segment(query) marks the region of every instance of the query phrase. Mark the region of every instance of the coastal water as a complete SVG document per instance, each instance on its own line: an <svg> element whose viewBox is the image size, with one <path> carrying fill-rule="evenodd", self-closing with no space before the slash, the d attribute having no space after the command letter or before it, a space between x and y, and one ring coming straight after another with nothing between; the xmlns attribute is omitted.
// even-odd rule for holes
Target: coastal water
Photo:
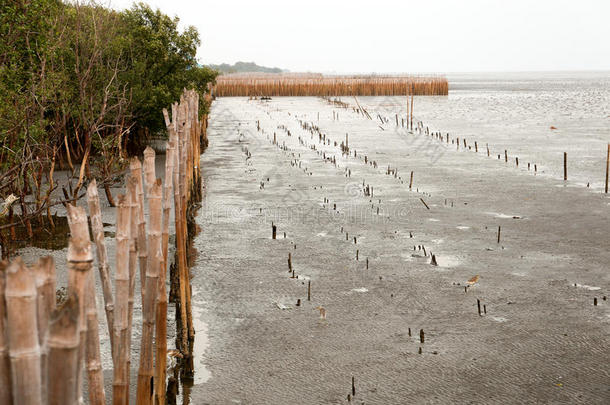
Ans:
<svg viewBox="0 0 610 405"><path fill-rule="evenodd" d="M563 179L563 152L568 152L568 176L570 180L584 184L590 182L591 187L601 188L604 182L607 145L610 140L610 72L524 72L520 73L471 73L449 74L450 91L447 97L415 97L414 120L422 120L432 130L467 139L469 145L476 140L480 147L489 144L492 156L500 154L504 160L504 150L508 150L509 158L513 163L517 156L523 168L527 170L527 162L536 163L539 171ZM365 108L386 110L391 119L396 112L406 114L406 97L370 97L359 100Z"/></svg>

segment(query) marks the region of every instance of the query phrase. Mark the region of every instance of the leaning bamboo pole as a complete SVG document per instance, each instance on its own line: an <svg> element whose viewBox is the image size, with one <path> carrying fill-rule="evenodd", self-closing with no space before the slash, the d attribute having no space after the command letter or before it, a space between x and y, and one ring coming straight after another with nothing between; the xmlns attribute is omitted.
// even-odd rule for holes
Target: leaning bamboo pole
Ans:
<svg viewBox="0 0 610 405"><path fill-rule="evenodd" d="M128 372L127 356L129 351L128 342L128 320L129 304L128 300L130 285L130 249L131 227L131 210L125 195L119 195L118 200L116 241L117 239L115 282L115 293L116 301L114 325L114 339L116 347L113 359L113 405L126 405L129 399Z"/></svg>
<svg viewBox="0 0 610 405"><path fill-rule="evenodd" d="M79 336L79 305L77 294L71 293L61 306L51 313L49 328L49 354L48 359L53 368L52 373L49 373L49 383L48 390L49 394L48 405L78 405L77 374L79 349L80 345Z"/></svg>
<svg viewBox="0 0 610 405"><path fill-rule="evenodd" d="M96 252L100 277L103 293L105 310L112 351L114 354L114 325L114 301L112 291L112 283L109 271L106 246L104 236L104 232L96 180L94 178L87 188L87 196L93 236L96 246Z"/></svg>
<svg viewBox="0 0 610 405"><path fill-rule="evenodd" d="M140 359L139 365L136 403L144 405L152 404L152 383L154 375L153 350L153 341L155 326L156 302L158 287L159 267L163 260L161 249L162 203L162 181L158 178L149 190L148 200L149 208L148 260L146 274L144 300L142 304L143 323L142 328L142 335L139 355Z"/></svg>
<svg viewBox="0 0 610 405"><path fill-rule="evenodd" d="M5 272L8 265L8 261L0 261L0 403L5 404L12 404L11 383L11 371L7 333L8 335L6 320L5 289Z"/></svg>
<svg viewBox="0 0 610 405"><path fill-rule="evenodd" d="M5 292L7 329L11 367L12 399L14 405L38 405L43 403L41 388L41 351L38 338L37 315L37 293L34 275L25 265L19 256L9 264L6 270L6 283Z"/></svg>
<svg viewBox="0 0 610 405"><path fill-rule="evenodd" d="M80 290L82 281L82 290L85 295L79 295L79 301L83 301L81 305L81 327L84 322L84 336L81 328L81 343L84 349L84 358L86 365L88 380L89 403L93 405L105 405L105 399L103 375L99 342L99 325L97 315L97 308L95 292L95 281L93 272L91 271L92 261L91 245L86 211L81 207L68 206L68 222L72 236L76 240L82 240L86 241L85 247L91 257L88 262L79 263L78 271L72 272L74 287Z"/></svg>
<svg viewBox="0 0 610 405"><path fill-rule="evenodd" d="M37 297L37 318L39 342L41 349L41 384L42 398L48 398L48 327L50 314L55 308L56 298L55 283L56 285L55 265L52 256L47 256L40 259L33 267L36 279Z"/></svg>

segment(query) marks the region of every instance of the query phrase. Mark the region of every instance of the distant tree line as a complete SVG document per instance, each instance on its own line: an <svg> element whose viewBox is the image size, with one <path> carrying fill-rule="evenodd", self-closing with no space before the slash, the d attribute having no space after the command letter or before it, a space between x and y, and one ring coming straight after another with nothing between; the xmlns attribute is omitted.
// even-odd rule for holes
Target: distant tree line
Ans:
<svg viewBox="0 0 610 405"><path fill-rule="evenodd" d="M48 197L54 188L53 171L68 169L75 181L63 193L66 200L78 198L80 190L88 178L97 177L107 188L124 166L128 155L139 151L149 135L163 132L165 124L160 110L179 98L184 88L194 88L203 94L218 73L197 63L196 50L200 43L199 35L195 27L178 30L178 20L140 3L125 11L116 11L93 2L50 0L4 0L0 12L0 221L13 209L6 206L6 197L12 194L20 199L15 204L24 218L47 211L54 202ZM208 106L201 105L199 111L206 113Z"/></svg>
<svg viewBox="0 0 610 405"><path fill-rule="evenodd" d="M243 73L252 72L275 73L283 73L288 71L277 67L267 67L258 65L253 62L245 62L239 61L232 65L225 63L220 64L216 65L212 64L208 65L208 67L214 70L218 71L222 73Z"/></svg>

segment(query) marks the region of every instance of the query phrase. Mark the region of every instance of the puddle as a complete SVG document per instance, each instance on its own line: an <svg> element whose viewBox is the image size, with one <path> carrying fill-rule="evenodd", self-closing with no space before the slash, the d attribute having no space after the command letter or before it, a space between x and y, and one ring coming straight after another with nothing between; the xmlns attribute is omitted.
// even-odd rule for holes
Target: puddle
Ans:
<svg viewBox="0 0 610 405"><path fill-rule="evenodd" d="M359 287L361 288L355 288L350 291L361 293L369 292L368 291L368 289L363 287Z"/></svg>
<svg viewBox="0 0 610 405"><path fill-rule="evenodd" d="M440 222L440 220L438 219L433 218L429 218L428 221L433 222Z"/></svg>
<svg viewBox="0 0 610 405"><path fill-rule="evenodd" d="M495 321L500 323L507 322L507 319L503 317L494 316L490 316L491 319Z"/></svg>
<svg viewBox="0 0 610 405"><path fill-rule="evenodd" d="M29 239L27 230L25 226L20 224L14 226L14 239L8 242L9 248L12 252L30 246L47 250L59 250L67 247L69 238L69 229L67 217L54 215L52 216L55 227L51 228L47 218L44 216L44 225L41 226L37 220L31 220L33 237ZM10 238L10 230L3 230L3 237ZM18 219L15 216L14 220Z"/></svg>
<svg viewBox="0 0 610 405"><path fill-rule="evenodd" d="M328 234L325 232L321 232L316 235L316 236L320 237L324 237Z"/></svg>
<svg viewBox="0 0 610 405"><path fill-rule="evenodd" d="M585 285L582 285L577 283L573 285L576 287L581 288L591 291L594 291L601 290L601 287Z"/></svg>
<svg viewBox="0 0 610 405"><path fill-rule="evenodd" d="M462 230L466 230L471 228L468 226L457 226L456 229Z"/></svg>
<svg viewBox="0 0 610 405"><path fill-rule="evenodd" d="M506 219L523 219L523 217L519 215L511 215L500 213L490 212L486 212L487 215L489 215L493 216L497 218Z"/></svg>
<svg viewBox="0 0 610 405"><path fill-rule="evenodd" d="M444 255L440 254L440 255L435 253L436 260L438 264L439 267L454 267L458 266L461 262L458 258L457 256L449 255Z"/></svg>
<svg viewBox="0 0 610 405"><path fill-rule="evenodd" d="M195 336L193 348L194 372L194 383L195 385L207 382L211 378L211 373L204 363L204 359L205 353L209 346L208 327L207 323L202 320L205 302L201 300L197 300L193 299L192 312L193 325L195 329ZM192 284L193 298L194 298L199 294L194 284Z"/></svg>

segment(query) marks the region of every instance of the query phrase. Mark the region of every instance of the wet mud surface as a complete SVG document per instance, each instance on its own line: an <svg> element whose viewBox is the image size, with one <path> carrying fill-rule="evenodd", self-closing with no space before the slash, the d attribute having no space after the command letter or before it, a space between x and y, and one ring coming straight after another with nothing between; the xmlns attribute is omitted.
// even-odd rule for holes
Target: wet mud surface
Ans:
<svg viewBox="0 0 610 405"><path fill-rule="evenodd" d="M486 155L484 147L478 152L449 143L396 127L394 111L368 104L372 120L317 98L275 98L267 102L235 98L216 99L210 119L209 146L201 160L205 190L197 221L202 230L193 241L198 254L192 269L193 306L196 331L196 381L184 401L196 404L342 404L350 400L358 404L431 403L608 403L610 399L610 302L602 297L610 295L609 200L605 194L550 176L542 176ZM348 133L349 157L342 156L340 146ZM277 227L277 239L272 239L272 223ZM433 253L439 266L430 264ZM378 111L388 122L375 118ZM408 190L411 170L414 184ZM478 275L477 283L467 283ZM293 272L289 272L289 253Z"/></svg>

